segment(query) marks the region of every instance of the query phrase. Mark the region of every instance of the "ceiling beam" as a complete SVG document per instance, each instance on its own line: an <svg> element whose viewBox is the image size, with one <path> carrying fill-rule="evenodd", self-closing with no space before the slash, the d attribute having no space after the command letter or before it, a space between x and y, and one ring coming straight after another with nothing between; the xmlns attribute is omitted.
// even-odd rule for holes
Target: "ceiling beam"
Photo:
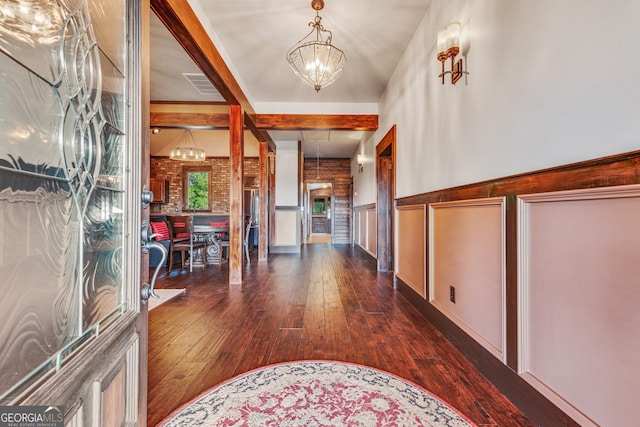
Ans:
<svg viewBox="0 0 640 427"><path fill-rule="evenodd" d="M195 13L186 0L151 0L151 8L160 20L201 70L216 88L227 102L232 105L239 105L250 114L254 112L253 108L204 28Z"/></svg>
<svg viewBox="0 0 640 427"><path fill-rule="evenodd" d="M254 131L265 133L270 130L341 130L375 131L378 127L378 115L312 115L290 114L256 114ZM151 112L151 127L196 127L206 129L229 129L229 114L215 113L194 113L162 112ZM247 128L251 129L250 121L245 115L245 123Z"/></svg>
<svg viewBox="0 0 640 427"><path fill-rule="evenodd" d="M275 150L275 145L268 133L257 130L254 119L255 111L251 104L215 46L193 10L186 0L151 0L151 9L174 37L204 74L217 89L228 104L233 105L240 105L245 114L244 119L247 126L258 140L267 142L271 148Z"/></svg>
<svg viewBox="0 0 640 427"><path fill-rule="evenodd" d="M150 127L185 128L220 129L229 129L229 114L219 113L186 113L164 112L150 112Z"/></svg>
<svg viewBox="0 0 640 427"><path fill-rule="evenodd" d="M245 126L251 131L258 140L267 142L270 148L275 150L275 145L267 130L360 130L367 131L376 130L378 126L378 115L318 115L272 114L257 115L254 109L196 15L186 0L150 0L151 8L157 16L204 74L217 89L229 105L240 105L244 113ZM217 129L223 128L223 119L219 117L200 117L196 114L191 117L178 117L170 118L157 116L164 124L152 121L151 126L181 127L194 126L210 126ZM228 129L228 116L225 125ZM176 123L182 121L181 125Z"/></svg>
<svg viewBox="0 0 640 427"><path fill-rule="evenodd" d="M259 130L344 130L375 131L378 127L378 115L342 115L320 114L258 114L256 117L256 124Z"/></svg>

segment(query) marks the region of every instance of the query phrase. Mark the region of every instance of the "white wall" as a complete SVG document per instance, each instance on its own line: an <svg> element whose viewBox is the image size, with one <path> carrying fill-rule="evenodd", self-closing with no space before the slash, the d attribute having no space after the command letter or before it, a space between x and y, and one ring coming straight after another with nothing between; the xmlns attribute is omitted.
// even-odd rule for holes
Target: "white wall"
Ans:
<svg viewBox="0 0 640 427"><path fill-rule="evenodd" d="M636 46L640 36L640 2L636 0L588 0L538 0L534 1L514 0L434 0L399 64L380 102L379 130L357 150L373 157L376 145L393 124L397 124L397 198L469 183L640 149L640 89L636 77L640 68L640 51ZM454 20L460 21L468 35L468 49L465 67L469 74L454 86L449 83L443 86L438 78L440 64L436 58L436 32ZM375 202L375 176L367 173L355 180L355 190L358 194L357 206Z"/></svg>
<svg viewBox="0 0 640 427"><path fill-rule="evenodd" d="M276 175L275 202L276 206L298 206L298 201L298 142L296 141L276 141Z"/></svg>

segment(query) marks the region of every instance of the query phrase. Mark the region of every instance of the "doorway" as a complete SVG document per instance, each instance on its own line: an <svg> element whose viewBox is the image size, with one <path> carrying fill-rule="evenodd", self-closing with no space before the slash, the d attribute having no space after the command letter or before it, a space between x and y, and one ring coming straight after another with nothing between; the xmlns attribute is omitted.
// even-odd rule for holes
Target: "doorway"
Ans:
<svg viewBox="0 0 640 427"><path fill-rule="evenodd" d="M332 182L315 182L306 181L303 202L305 215L303 227L304 231L304 244L331 244L332 240L334 223L334 187Z"/></svg>
<svg viewBox="0 0 640 427"><path fill-rule="evenodd" d="M393 226L394 201L395 197L395 154L396 126L394 125L387 133L376 147L377 189L377 222L378 226L377 235L377 251L378 271L392 271L393 267L393 243L394 239Z"/></svg>

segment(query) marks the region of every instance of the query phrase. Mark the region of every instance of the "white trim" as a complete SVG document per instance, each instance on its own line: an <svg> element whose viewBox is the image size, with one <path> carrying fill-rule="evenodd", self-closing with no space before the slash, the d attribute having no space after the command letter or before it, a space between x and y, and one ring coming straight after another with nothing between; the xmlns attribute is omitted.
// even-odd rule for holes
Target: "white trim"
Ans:
<svg viewBox="0 0 640 427"><path fill-rule="evenodd" d="M599 425L589 418L570 403L554 391L543 382L532 374L527 372L525 373L520 373L520 376L554 404L580 425L583 427L600 427Z"/></svg>
<svg viewBox="0 0 640 427"><path fill-rule="evenodd" d="M518 199L530 203L556 201L570 201L604 199L638 197L640 194L640 184L635 184L631 185L617 186L562 191L541 193L537 193L518 195Z"/></svg>

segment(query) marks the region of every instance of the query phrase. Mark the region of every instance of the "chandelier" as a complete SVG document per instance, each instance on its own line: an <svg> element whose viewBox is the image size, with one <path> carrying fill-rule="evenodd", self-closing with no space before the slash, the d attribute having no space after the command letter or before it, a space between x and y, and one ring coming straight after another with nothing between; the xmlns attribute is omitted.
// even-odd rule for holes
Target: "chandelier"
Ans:
<svg viewBox="0 0 640 427"><path fill-rule="evenodd" d="M324 0L312 0L311 5L316 12L315 20L308 24L312 29L309 33L288 51L286 55L289 64L297 76L306 84L312 87L318 92L321 88L334 82L340 75L346 62L346 57L344 52L331 44L332 33L322 26L319 12L324 6ZM327 33L327 37L323 38L323 33ZM315 41L312 37L315 32Z"/></svg>
<svg viewBox="0 0 640 427"><path fill-rule="evenodd" d="M169 158L173 160L186 161L201 161L206 159L205 151L201 148L197 147L195 140L190 129L186 129L184 132L176 142L176 147L171 149Z"/></svg>

